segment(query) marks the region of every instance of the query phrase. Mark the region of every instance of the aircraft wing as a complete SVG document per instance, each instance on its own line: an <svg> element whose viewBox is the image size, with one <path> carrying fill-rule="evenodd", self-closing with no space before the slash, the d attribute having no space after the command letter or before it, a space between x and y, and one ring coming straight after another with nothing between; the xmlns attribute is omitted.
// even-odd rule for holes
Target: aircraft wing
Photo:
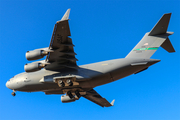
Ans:
<svg viewBox="0 0 180 120"><path fill-rule="evenodd" d="M76 63L77 60L75 56L77 54L74 51L74 46L72 42L72 39L68 36L71 36L68 20L70 11L70 9L68 9L60 21L56 21L58 22L55 24L51 40L49 47L49 51L50 50L54 52L49 52L46 58L46 62L51 63L47 65L46 66L45 68L49 70L58 70L64 68L74 68L74 69L78 68L77 64Z"/></svg>
<svg viewBox="0 0 180 120"><path fill-rule="evenodd" d="M104 98L103 98L93 89L92 88L89 92L88 90L86 95L83 95L83 97L101 106L102 107L108 107L113 106L114 102L114 100L110 103Z"/></svg>

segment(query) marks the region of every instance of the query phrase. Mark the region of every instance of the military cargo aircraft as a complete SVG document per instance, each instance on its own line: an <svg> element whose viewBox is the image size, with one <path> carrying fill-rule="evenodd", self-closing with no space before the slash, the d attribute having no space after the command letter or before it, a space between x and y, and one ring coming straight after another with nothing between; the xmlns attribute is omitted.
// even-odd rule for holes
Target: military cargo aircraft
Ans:
<svg viewBox="0 0 180 120"><path fill-rule="evenodd" d="M60 21L57 21L54 27L49 47L37 49L30 51L26 51L26 56L27 60L37 60L42 58L46 56L45 60L38 61L27 64L24 65L25 72L17 75L7 81L6 85L8 88L13 90L12 95L15 96L15 91L32 92L41 91L48 95L53 94L63 94L61 97L61 101L64 103L76 101L81 97L83 97L103 107L113 106L114 100L110 103L104 98L99 95L93 88L102 85L121 79L132 74L136 74L145 70L150 66L160 61L159 59L152 59L150 58L160 46L169 52L175 52L175 51L168 37L168 36L173 34L173 32L167 32L167 30L171 14L172 13L164 14L162 17L153 28L150 32L146 33L139 43L135 46L125 58L121 59L117 59L100 62L78 66L76 62L77 58L75 57L74 46L70 37L69 18L70 9L68 9Z"/></svg>

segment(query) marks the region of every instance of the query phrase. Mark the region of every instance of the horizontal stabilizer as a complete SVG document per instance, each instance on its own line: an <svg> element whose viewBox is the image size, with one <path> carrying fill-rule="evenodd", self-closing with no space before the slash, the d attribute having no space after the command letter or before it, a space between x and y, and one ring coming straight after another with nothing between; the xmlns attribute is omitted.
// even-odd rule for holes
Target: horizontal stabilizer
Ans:
<svg viewBox="0 0 180 120"><path fill-rule="evenodd" d="M167 30L171 15L171 13L167 13L169 14L164 14L160 20L158 22L153 28L149 34L149 36L153 36L158 35L165 34Z"/></svg>
<svg viewBox="0 0 180 120"><path fill-rule="evenodd" d="M163 44L160 46L170 53L172 52L176 52L175 51L168 37Z"/></svg>

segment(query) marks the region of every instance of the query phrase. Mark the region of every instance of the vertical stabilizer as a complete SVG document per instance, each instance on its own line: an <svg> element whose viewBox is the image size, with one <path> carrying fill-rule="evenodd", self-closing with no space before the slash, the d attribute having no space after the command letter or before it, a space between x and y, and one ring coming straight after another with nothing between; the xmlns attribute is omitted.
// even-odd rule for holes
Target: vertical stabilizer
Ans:
<svg viewBox="0 0 180 120"><path fill-rule="evenodd" d="M173 34L173 32L167 32L168 25L170 20L171 13L167 13L169 14L164 14L160 20L158 22L153 28L150 32L146 33L139 43L136 45L126 57L127 58L150 58L156 51L160 46L166 50L166 51L171 52L175 52L175 51L168 37L168 36Z"/></svg>
<svg viewBox="0 0 180 120"><path fill-rule="evenodd" d="M165 34L167 30L169 23L171 15L171 13L167 13L169 14L164 14L161 18L153 28L149 34L151 36L163 34Z"/></svg>

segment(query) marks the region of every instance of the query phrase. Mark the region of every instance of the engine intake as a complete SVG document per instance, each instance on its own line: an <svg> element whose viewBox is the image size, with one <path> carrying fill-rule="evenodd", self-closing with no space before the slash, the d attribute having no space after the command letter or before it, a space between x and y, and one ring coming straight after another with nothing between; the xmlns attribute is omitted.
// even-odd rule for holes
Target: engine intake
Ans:
<svg viewBox="0 0 180 120"><path fill-rule="evenodd" d="M27 72L34 72L40 70L45 67L45 64L41 63L31 63L27 64L24 66L24 70Z"/></svg>
<svg viewBox="0 0 180 120"><path fill-rule="evenodd" d="M26 54L26 59L29 60L35 60L43 58L44 56L48 54L48 51L42 50L34 50L32 51L27 51Z"/></svg>
<svg viewBox="0 0 180 120"><path fill-rule="evenodd" d="M71 98L67 95L63 95L62 97L61 95L61 99L62 103L74 102L75 100L75 98Z"/></svg>

